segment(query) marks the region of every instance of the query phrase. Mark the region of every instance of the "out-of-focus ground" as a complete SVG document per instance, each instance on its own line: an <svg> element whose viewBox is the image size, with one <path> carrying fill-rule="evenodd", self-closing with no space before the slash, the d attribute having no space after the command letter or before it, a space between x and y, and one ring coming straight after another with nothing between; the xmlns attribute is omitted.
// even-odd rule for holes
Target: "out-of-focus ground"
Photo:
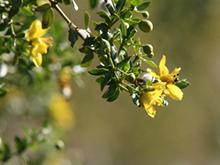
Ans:
<svg viewBox="0 0 220 165"><path fill-rule="evenodd" d="M98 85L95 81L95 78L87 74L84 78L85 84L85 88L79 88L75 86L73 92L72 106L75 113L76 122L74 128L66 136L67 152L66 156L73 161L73 164L81 165L144 165L148 164L157 165L220 165L220 71L220 0L169 0L163 1L153 0L151 6L148 8L151 15L150 19L154 24L154 32L147 34L140 33L141 40L150 43L154 46L157 62L163 53L167 55L168 65L170 69L176 66L182 67L181 76L187 78L192 83L188 88L184 90L184 98L182 102L170 101L170 106L159 110L154 120L146 115L144 110L133 105L128 94L122 94L116 102L112 103L108 103L101 98L101 93ZM13 124L17 123L17 126L7 125L8 129L4 129L4 136L11 138L13 134L19 127L31 122L28 117L17 117L8 115L6 120L12 120ZM84 9L88 9L87 0L78 2L81 12L73 14L72 20L83 24L83 15Z"/></svg>

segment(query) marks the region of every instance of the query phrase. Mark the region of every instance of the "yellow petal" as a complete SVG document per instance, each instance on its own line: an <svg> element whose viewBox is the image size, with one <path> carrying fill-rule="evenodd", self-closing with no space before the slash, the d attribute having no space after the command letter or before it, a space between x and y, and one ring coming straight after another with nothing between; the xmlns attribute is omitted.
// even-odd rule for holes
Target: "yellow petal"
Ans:
<svg viewBox="0 0 220 165"><path fill-rule="evenodd" d="M176 68L170 73L173 77L174 76L178 75L181 70L181 68L179 67L177 68Z"/></svg>
<svg viewBox="0 0 220 165"><path fill-rule="evenodd" d="M169 74L169 71L167 67L166 66L166 57L167 56L163 55L160 61L159 65L160 75L161 77L166 75Z"/></svg>
<svg viewBox="0 0 220 165"><path fill-rule="evenodd" d="M157 83L152 84L153 89L157 90L161 90L160 91L165 89L166 85L166 82L155 82Z"/></svg>
<svg viewBox="0 0 220 165"><path fill-rule="evenodd" d="M42 55L38 53L37 55L31 57L33 62L35 65L35 66L40 67L42 63Z"/></svg>
<svg viewBox="0 0 220 165"><path fill-rule="evenodd" d="M164 91L166 95L167 95L173 99L176 100L180 101L178 100L182 100L183 96L183 93L180 88L173 84L168 84L167 86L167 90Z"/></svg>
<svg viewBox="0 0 220 165"><path fill-rule="evenodd" d="M145 110L150 117L154 118L156 114L156 111L153 106L149 105L145 105L147 106L144 106Z"/></svg>
<svg viewBox="0 0 220 165"><path fill-rule="evenodd" d="M27 42L28 41L30 41L40 37L44 35L48 30L49 29L42 29L42 24L40 20L36 20L32 22L31 26L30 26L28 31L26 35Z"/></svg>
<svg viewBox="0 0 220 165"><path fill-rule="evenodd" d="M38 53L43 54L47 53L47 48L48 50L49 45L40 38L37 39L32 42L32 45L35 52L36 50L36 55Z"/></svg>

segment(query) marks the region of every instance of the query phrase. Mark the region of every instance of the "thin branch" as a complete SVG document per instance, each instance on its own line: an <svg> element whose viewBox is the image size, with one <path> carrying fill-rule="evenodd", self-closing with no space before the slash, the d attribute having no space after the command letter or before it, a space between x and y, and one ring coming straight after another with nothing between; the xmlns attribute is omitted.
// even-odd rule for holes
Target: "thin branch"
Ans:
<svg viewBox="0 0 220 165"><path fill-rule="evenodd" d="M84 40L86 39L85 34L83 34L82 30L81 32L78 26L74 24L71 20L64 12L54 0L49 0L51 4L51 5L62 17L66 22L68 24L69 28L74 29L83 40Z"/></svg>

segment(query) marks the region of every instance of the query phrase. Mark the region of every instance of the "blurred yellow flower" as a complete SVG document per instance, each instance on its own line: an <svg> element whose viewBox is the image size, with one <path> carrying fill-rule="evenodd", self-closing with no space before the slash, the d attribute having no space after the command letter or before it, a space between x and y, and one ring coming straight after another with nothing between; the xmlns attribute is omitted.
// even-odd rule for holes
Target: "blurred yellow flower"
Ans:
<svg viewBox="0 0 220 165"><path fill-rule="evenodd" d="M51 114L52 118L57 126L61 128L62 129L67 130L71 128L74 124L75 120L75 116L71 108L71 106L69 102L64 99L64 97L58 94L54 94L51 98L48 105L50 114Z"/></svg>
<svg viewBox="0 0 220 165"><path fill-rule="evenodd" d="M178 79L179 71L180 73L181 68L175 68L170 74L168 68L166 66L166 57L167 56L163 55L160 61L159 66L159 74L156 73L149 69L147 71L153 76L162 82L165 82L165 85L163 91L165 94L175 100L182 100L183 96L183 93L179 87L175 85L175 83Z"/></svg>
<svg viewBox="0 0 220 165"><path fill-rule="evenodd" d="M49 29L42 29L42 25L41 21L36 19L37 20L33 21L29 28L27 33L26 36L26 40L30 42L32 46L30 50L31 58L33 62L37 67L41 66L42 62L42 54L46 54L49 47L52 46L52 38L50 37L43 37L41 36L45 35L48 30Z"/></svg>

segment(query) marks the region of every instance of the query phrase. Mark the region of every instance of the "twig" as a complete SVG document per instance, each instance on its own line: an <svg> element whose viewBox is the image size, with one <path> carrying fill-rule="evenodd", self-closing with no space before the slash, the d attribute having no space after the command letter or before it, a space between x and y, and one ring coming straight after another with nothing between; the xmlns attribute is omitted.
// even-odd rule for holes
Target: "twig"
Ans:
<svg viewBox="0 0 220 165"><path fill-rule="evenodd" d="M83 40L84 40L86 39L84 34L80 31L79 27L73 23L70 19L59 6L54 0L49 0L51 4L51 5L62 17L66 22L68 24L69 28L74 29Z"/></svg>

